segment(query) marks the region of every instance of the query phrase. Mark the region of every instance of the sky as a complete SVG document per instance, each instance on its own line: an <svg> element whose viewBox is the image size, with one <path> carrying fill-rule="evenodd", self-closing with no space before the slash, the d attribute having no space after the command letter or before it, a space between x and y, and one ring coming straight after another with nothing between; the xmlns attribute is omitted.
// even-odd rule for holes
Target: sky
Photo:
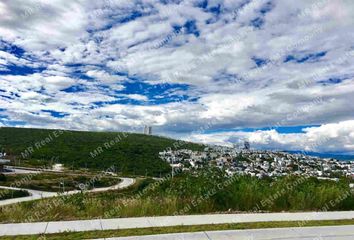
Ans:
<svg viewBox="0 0 354 240"><path fill-rule="evenodd" d="M78 0L26 0L0 0L0 126L72 129L77 130L143 132L143 125L151 125L155 134L197 142L232 146L248 140L253 148L323 152L354 153L354 2L350 0L239 0L104 0L100 1Z"/></svg>

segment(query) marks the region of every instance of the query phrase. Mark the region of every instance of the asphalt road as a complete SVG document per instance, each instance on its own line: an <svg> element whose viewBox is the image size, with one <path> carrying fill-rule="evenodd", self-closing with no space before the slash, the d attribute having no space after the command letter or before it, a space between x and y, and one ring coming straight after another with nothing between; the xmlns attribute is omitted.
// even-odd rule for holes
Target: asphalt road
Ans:
<svg viewBox="0 0 354 240"><path fill-rule="evenodd" d="M115 238L107 238L104 240L183 240L253 240L354 240L354 225L350 225L348 226L313 227L289 228L259 229L253 230L216 231L212 231L192 233L165 234L163 235L139 236Z"/></svg>
<svg viewBox="0 0 354 240"><path fill-rule="evenodd" d="M250 214L224 214L202 215L173 216L157 217L122 218L110 219L79 220L75 221L44 222L30 223L6 224L0 224L0 236L40 234L45 233L57 233L66 231L75 232L102 230L130 229L137 228L160 227L189 225L218 224L232 223L253 222L288 221L299 221L299 225L303 221L322 220L354 219L354 211L347 211L343 212L314 212L292 213L272 213Z"/></svg>
<svg viewBox="0 0 354 240"><path fill-rule="evenodd" d="M48 198L58 196L58 193L52 192L39 191L35 190L20 188L15 188L3 186L0 186L1 189L23 190L28 191L31 195L31 196L19 198L9 199L0 201L0 206L4 206L7 205L12 204L29 201L36 200L44 198ZM116 185L109 187L101 188L97 188L87 191L90 192L101 192L111 190L115 190L125 188L135 183L135 179L131 178L119 178L123 180L122 181ZM72 195L80 192L79 190L75 190L73 191L69 191L64 193L64 195Z"/></svg>
<svg viewBox="0 0 354 240"><path fill-rule="evenodd" d="M135 183L135 179L131 178L121 178L123 177L119 178L123 181L118 184L110 187L98 188L93 189L88 192L100 192L112 190L116 190L126 188L134 184Z"/></svg>
<svg viewBox="0 0 354 240"><path fill-rule="evenodd" d="M33 174L40 173L40 171L34 170L23 169L13 168L7 168L11 170L11 172L5 172L2 174L8 175L23 174Z"/></svg>

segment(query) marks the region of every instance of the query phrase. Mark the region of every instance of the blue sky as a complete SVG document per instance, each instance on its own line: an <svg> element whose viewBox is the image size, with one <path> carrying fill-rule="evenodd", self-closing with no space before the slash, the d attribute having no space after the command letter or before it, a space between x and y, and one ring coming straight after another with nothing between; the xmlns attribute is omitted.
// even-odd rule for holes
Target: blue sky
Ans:
<svg viewBox="0 0 354 240"><path fill-rule="evenodd" d="M354 47L352 27L354 23L354 4L345 0L305 0L293 1L271 0L141 0L123 1L119 0L99 1L78 0L28 1L0 1L0 126L55 128L84 130L141 132L145 124L152 126L156 134L205 143L231 145L240 141L249 140L256 148L354 153L354 64Z"/></svg>

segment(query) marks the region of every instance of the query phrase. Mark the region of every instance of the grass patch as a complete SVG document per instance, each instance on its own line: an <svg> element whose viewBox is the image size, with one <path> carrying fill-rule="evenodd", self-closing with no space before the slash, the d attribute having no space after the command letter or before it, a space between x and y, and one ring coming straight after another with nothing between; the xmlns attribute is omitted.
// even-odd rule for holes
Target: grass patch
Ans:
<svg viewBox="0 0 354 240"><path fill-rule="evenodd" d="M210 231L233 230L251 229L272 228L300 227L321 226L354 225L354 219L349 220L337 220L315 221L297 221L275 222L261 222L249 223L227 224L207 225L185 226L162 227L115 230L98 231L78 232L71 232L56 234L35 235L10 237L0 237L0 240L11 240L9 239L26 240L42 239L51 240L69 240L84 239L105 238L114 237L137 236L161 234L191 232Z"/></svg>
<svg viewBox="0 0 354 240"><path fill-rule="evenodd" d="M70 220L85 219L100 218L101 216L105 216L105 218L116 217L120 217L120 211L112 211L110 210L120 208L119 206L123 204L126 199L131 198L137 193L147 186L148 184L154 180L148 179L137 179L135 184L125 189L96 193L83 193L67 196L62 196L38 200L3 206L0 206L0 222L3 223L29 222L48 221L57 221ZM129 209L129 205L125 208Z"/></svg>
<svg viewBox="0 0 354 240"><path fill-rule="evenodd" d="M128 189L101 193L87 193L64 197L59 197L10 205L2 207L0 213L0 222L5 223L51 221L58 221L100 218L119 218L153 216L187 215L194 214L255 212L278 212L285 211L289 212L324 211L346 211L354 209L354 195L350 191L348 183L344 180L338 182L326 181L321 181L311 178L302 179L297 177L281 178L273 180L269 179L261 179L243 176L233 179L207 174L200 176L182 175L159 183L150 179L138 180L136 184ZM220 184L226 188L219 189ZM295 186L289 190L288 186Z"/></svg>
<svg viewBox="0 0 354 240"><path fill-rule="evenodd" d="M119 178L103 176L96 175L90 174L81 175L77 174L69 174L47 173L42 173L38 174L25 174L3 175L0 179L0 185L5 186L10 186L29 189L52 192L79 190L84 187L88 189L103 187L107 187L118 184L121 180Z"/></svg>

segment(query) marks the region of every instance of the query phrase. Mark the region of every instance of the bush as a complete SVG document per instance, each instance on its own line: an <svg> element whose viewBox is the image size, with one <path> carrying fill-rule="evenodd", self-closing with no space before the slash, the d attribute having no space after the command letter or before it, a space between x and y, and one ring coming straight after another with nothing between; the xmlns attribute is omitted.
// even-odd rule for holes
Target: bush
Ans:
<svg viewBox="0 0 354 240"><path fill-rule="evenodd" d="M214 171L200 173L196 176L186 175L181 175L169 181L165 182L149 194L158 198L177 197L180 202L186 202L193 206L189 212L200 212L205 213L211 209L215 212L232 210L235 211L299 211L322 210L354 210L354 195L350 191L348 180L343 179L339 182L335 182L328 180L319 180L315 178L310 178L290 176L277 179L260 179L248 176L239 176L231 178L226 177L222 172ZM194 207L193 202L200 201L201 199L201 203Z"/></svg>
<svg viewBox="0 0 354 240"><path fill-rule="evenodd" d="M15 198L25 197L30 195L27 191L21 190L14 190L0 189L0 200L4 200L8 199Z"/></svg>
<svg viewBox="0 0 354 240"><path fill-rule="evenodd" d="M0 181L6 181L6 176L5 175L0 173Z"/></svg>

